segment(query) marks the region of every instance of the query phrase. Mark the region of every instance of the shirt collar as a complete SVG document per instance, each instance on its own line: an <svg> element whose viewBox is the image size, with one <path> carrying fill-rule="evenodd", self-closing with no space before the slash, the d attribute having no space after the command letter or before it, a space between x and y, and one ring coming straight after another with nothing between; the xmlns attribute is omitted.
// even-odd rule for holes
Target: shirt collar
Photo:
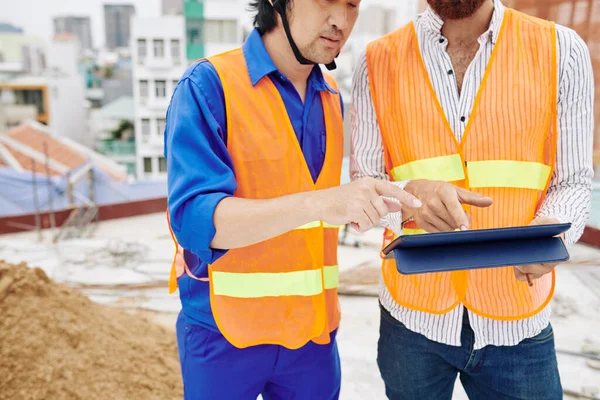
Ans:
<svg viewBox="0 0 600 400"><path fill-rule="evenodd" d="M502 24L505 12L505 7L501 0L494 0L494 10L489 28L480 38L491 38L493 44L496 44ZM441 36L441 31L443 24L443 20L428 6L425 12L418 17L423 19L424 26L432 32Z"/></svg>
<svg viewBox="0 0 600 400"><path fill-rule="evenodd" d="M246 63L249 76L254 87L265 76L273 74L280 74L272 59L266 49L259 32L255 27L252 31L244 43L242 48ZM327 90L334 94L338 94L335 90L329 86L324 77L321 69L319 65L315 65L308 79L308 83L312 85L318 91L323 91Z"/></svg>

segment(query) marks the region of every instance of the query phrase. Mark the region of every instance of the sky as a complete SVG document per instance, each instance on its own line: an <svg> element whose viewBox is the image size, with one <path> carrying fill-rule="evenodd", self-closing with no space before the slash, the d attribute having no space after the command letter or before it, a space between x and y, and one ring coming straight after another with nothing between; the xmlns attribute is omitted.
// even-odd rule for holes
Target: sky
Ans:
<svg viewBox="0 0 600 400"><path fill-rule="evenodd" d="M26 34L37 36L46 41L50 40L53 34L53 18L57 16L71 15L76 16L89 16L91 20L93 43L96 48L104 45L104 21L103 4L131 4L135 6L137 15L143 17L155 17L161 15L161 0L124 0L118 1L112 0L0 0L0 22L7 22L24 29ZM361 8L374 4L380 4L395 7L403 7L416 0L362 0ZM246 0L238 0L241 7L245 7Z"/></svg>
<svg viewBox="0 0 600 400"><path fill-rule="evenodd" d="M0 22L7 22L24 29L26 34L37 36L47 41L51 39L53 33L53 18L57 16L71 15L76 16L89 16L91 20L93 41L95 47L103 46L104 42L104 19L103 4L133 4L136 9L136 14L143 17L155 17L161 14L161 0L128 0L118 1L96 0L0 0Z"/></svg>

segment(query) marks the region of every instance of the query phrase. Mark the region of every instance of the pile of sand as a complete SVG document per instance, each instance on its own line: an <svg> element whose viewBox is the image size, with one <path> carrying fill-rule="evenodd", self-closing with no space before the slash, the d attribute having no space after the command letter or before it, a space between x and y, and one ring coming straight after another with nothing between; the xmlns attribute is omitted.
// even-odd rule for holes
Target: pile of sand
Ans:
<svg viewBox="0 0 600 400"><path fill-rule="evenodd" d="M146 320L121 310L113 309L94 303L77 291L52 281L39 268L31 269L24 265L9 265L0 261L0 399L179 399L183 396L175 333Z"/></svg>

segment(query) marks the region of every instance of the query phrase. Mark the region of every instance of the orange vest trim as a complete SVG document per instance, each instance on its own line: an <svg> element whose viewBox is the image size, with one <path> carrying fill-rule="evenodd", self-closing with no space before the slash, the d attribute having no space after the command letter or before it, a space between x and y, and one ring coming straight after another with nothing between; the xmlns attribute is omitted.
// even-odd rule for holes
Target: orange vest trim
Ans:
<svg viewBox="0 0 600 400"><path fill-rule="evenodd" d="M394 180L430 179L447 181L494 199L494 205L484 209L464 207L471 216L473 229L479 229L529 225L546 194L555 166L557 131L557 75L556 32L554 24L507 9L498 38L477 95L473 110L461 142L457 141L433 88L420 52L414 24L409 24L369 44L367 50L367 64L371 92L384 143L387 173ZM533 288L515 279L512 267L404 276L397 272L394 260L382 260L382 270L385 283L395 301L404 307L435 314L447 313L461 303L480 316L500 320L519 320L535 315L549 303L554 292L555 278L554 273L543 276ZM426 234L413 220L403 225L402 234ZM383 243L384 247L395 237L388 230Z"/></svg>
<svg viewBox="0 0 600 400"><path fill-rule="evenodd" d="M271 239L241 249L231 249L217 261L209 266L208 283L210 287L211 306L218 328L230 343L239 348L265 344L275 344L296 350L310 341L321 344L330 343L330 333L339 327L340 310L337 292L339 273L337 256L338 228L320 221L314 221ZM269 77L265 77L254 86L249 77L243 52L239 48L207 59L217 71L224 90L228 132L228 150L231 157L237 182L236 197L252 199L268 199L296 193L339 186L343 153L343 124L339 95L327 91L321 92L326 130L326 150L324 164L316 183L312 178L281 97ZM184 273L196 279L187 268L179 268L177 253L180 247L173 235L176 251L172 267L170 288L177 288L177 278ZM337 91L337 84L331 76L324 74L328 85Z"/></svg>

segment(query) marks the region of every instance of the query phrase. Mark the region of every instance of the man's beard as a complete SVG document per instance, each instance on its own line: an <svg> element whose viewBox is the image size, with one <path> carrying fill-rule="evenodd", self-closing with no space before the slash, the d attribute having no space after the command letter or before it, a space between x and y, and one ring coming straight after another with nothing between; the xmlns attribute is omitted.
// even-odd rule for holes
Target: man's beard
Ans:
<svg viewBox="0 0 600 400"><path fill-rule="evenodd" d="M470 17L479 9L484 2L490 0L427 0L433 11L443 19L447 20L458 20Z"/></svg>

